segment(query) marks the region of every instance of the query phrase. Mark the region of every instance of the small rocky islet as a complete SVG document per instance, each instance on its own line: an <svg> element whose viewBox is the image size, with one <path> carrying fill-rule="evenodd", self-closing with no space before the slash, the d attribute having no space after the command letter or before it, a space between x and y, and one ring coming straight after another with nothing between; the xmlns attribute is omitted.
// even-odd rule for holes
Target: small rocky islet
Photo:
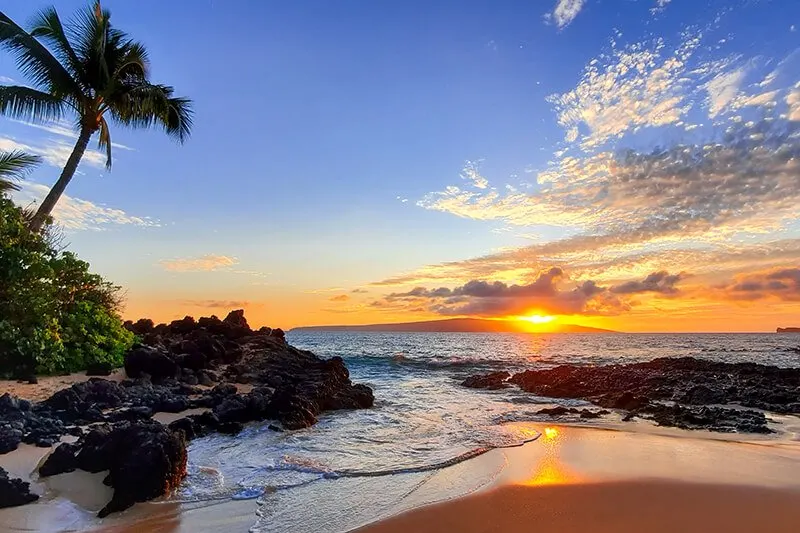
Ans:
<svg viewBox="0 0 800 533"><path fill-rule="evenodd" d="M502 371L469 376L462 383L464 387L493 390L515 386L539 397L585 400L597 406L625 411L624 421L639 417L654 420L658 425L690 429L703 429L719 432L772 433L765 412L800 415L800 369L779 367L752 363L727 363L689 357L676 358L660 358L647 362L599 366L567 364L540 370L528 370L513 375ZM553 417L578 414L582 418L595 418L608 412L556 407L540 410L537 414Z"/></svg>
<svg viewBox="0 0 800 533"><path fill-rule="evenodd" d="M315 424L320 413L332 410L370 408L375 400L371 388L351 382L342 358L323 359L287 344L283 330L266 328L251 330L241 310L231 312L224 320L212 316L195 320L191 317L156 326L149 318L125 325L141 339L124 358L127 378L119 382L96 377L74 384L37 403L5 394L0 397L0 455L15 450L21 442L47 448L56 445L67 434L78 438L75 442L61 442L41 465L38 476L45 477L81 469L90 472L109 472L103 482L114 489L113 499L98 513L101 517L162 495L177 487L186 475L186 442L213 432L236 434L249 422L274 420L270 427L277 431L301 429ZM0 507L22 505L38 498L21 479L10 479L5 471L0 471ZM179 413L192 409L203 409L166 425L151 419L156 412ZM110 376L112 368L97 364L86 373ZM246 385L248 392L239 392L237 385Z"/></svg>

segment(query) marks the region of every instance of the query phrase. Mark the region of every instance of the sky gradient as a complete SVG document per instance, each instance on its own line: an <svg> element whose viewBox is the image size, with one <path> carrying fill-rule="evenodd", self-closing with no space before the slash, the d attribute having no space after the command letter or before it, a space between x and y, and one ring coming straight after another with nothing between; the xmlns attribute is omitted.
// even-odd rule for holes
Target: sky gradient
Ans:
<svg viewBox="0 0 800 533"><path fill-rule="evenodd" d="M189 142L180 147L158 131L113 130L114 168L107 173L101 153L89 151L55 213L72 249L127 292L126 317L165 320L245 308L251 324L288 328L301 325L374 323L467 316L488 317L555 315L558 321L628 331L770 331L779 326L800 326L800 3L787 1L551 0L536 2L292 2L105 0L114 24L148 45L154 79L195 100L195 126ZM34 172L15 199L25 206L45 195L75 142L70 123L33 125L2 119L0 123L0 150L19 148L42 155L46 163ZM47 3L6 0L2 10L22 24ZM26 83L7 54L0 54L0 84ZM65 20L85 1L53 2Z"/></svg>

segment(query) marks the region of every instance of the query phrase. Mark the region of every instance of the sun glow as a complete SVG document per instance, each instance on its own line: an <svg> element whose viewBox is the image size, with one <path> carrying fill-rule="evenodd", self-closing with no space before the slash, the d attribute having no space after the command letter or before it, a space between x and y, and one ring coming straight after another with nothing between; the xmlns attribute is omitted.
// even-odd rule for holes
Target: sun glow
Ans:
<svg viewBox="0 0 800 533"><path fill-rule="evenodd" d="M552 322L555 318L554 316L542 315L534 314L536 315L523 316L517 317L517 320L530 322L534 324L544 324Z"/></svg>

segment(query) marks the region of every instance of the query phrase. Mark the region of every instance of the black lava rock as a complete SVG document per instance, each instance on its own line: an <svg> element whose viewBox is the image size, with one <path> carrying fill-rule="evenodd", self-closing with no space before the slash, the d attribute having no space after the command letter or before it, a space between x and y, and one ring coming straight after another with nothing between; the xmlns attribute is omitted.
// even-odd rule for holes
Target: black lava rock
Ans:
<svg viewBox="0 0 800 533"><path fill-rule="evenodd" d="M4 469L0 467L0 508L5 508L23 505L37 500L39 496L30 492L30 487L29 483L25 482L20 479L10 478L8 474Z"/></svg>

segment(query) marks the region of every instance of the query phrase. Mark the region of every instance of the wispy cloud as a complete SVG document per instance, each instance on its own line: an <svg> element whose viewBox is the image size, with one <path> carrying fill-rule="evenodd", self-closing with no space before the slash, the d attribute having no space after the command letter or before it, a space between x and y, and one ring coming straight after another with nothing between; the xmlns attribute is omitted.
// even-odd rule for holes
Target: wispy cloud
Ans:
<svg viewBox="0 0 800 533"><path fill-rule="evenodd" d="M158 221L148 217L142 217L130 215L123 210L104 206L85 200L73 197L65 194L60 199L52 213L56 222L68 230L100 230L116 225L130 225L144 227L155 227L160 225ZM12 196L17 204L24 206L36 205L44 198L49 191L49 187L41 184L29 181L19 182L20 190Z"/></svg>
<svg viewBox="0 0 800 533"><path fill-rule="evenodd" d="M349 295L345 294L341 294L341 295L334 296L330 298L329 297L329 301L338 302L346 302L350 300L351 299Z"/></svg>
<svg viewBox="0 0 800 533"><path fill-rule="evenodd" d="M664 11L671 0L656 0L654 7L650 9L651 13L655 15L660 13Z"/></svg>
<svg viewBox="0 0 800 533"><path fill-rule="evenodd" d="M34 154L41 156L46 164L60 168L63 167L72 152L74 147L70 144L65 142L53 140L42 143L24 143L9 137L0 137L0 150L8 151L15 150L19 150ZM85 152L81 162L97 168L105 168L106 156L99 151L90 149Z"/></svg>
<svg viewBox="0 0 800 533"><path fill-rule="evenodd" d="M566 130L565 139L571 143L578 140L583 148L597 147L610 140L620 138L623 134L645 127L663 126L678 123L688 111L689 83L687 76L688 62L700 44L700 35L687 35L676 50L668 50L665 41L659 38L649 43L638 43L618 49L613 41L610 53L599 56L586 65L582 78L575 88L565 93L552 95L548 100L554 105L559 124Z"/></svg>
<svg viewBox="0 0 800 533"><path fill-rule="evenodd" d="M223 270L227 270L240 263L237 258L223 255L208 254L203 256L197 257L179 258L160 261L161 266L166 270L174 272L206 272Z"/></svg>
<svg viewBox="0 0 800 533"><path fill-rule="evenodd" d="M182 300L181 304L186 306L193 307L232 310L235 309L250 307L253 305L253 302L246 300L218 300L209 299L205 300Z"/></svg>
<svg viewBox="0 0 800 533"><path fill-rule="evenodd" d="M0 76L0 83L9 84L13 83L16 81L15 80L9 77L5 76Z"/></svg>
<svg viewBox="0 0 800 533"><path fill-rule="evenodd" d="M466 161L464 167L461 172L460 177L471 184L474 187L480 189L485 189L489 187L489 182L479 171L481 160L475 162L471 161Z"/></svg>
<svg viewBox="0 0 800 533"><path fill-rule="evenodd" d="M800 83L798 83L792 91L788 94L786 98L786 102L788 107L788 113L787 115L789 120L797 122L800 122Z"/></svg>
<svg viewBox="0 0 800 533"><path fill-rule="evenodd" d="M553 21L559 28L563 28L570 24L577 16L584 6L586 0L558 0L553 11L546 18Z"/></svg>
<svg viewBox="0 0 800 533"><path fill-rule="evenodd" d="M77 134L68 122L54 122L38 124L26 121L12 119L11 121L20 124L33 128L45 131L57 135L77 140ZM128 146L121 144L112 142L112 147L114 148L132 151L135 150Z"/></svg>

